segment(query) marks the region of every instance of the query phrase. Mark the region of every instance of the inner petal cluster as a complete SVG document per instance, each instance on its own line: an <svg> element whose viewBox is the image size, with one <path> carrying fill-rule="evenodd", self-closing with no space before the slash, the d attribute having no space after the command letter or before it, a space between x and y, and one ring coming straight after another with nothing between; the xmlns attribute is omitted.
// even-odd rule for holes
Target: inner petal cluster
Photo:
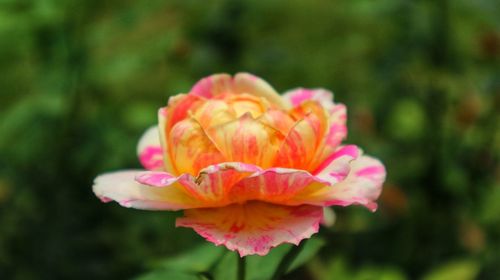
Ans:
<svg viewBox="0 0 500 280"><path fill-rule="evenodd" d="M207 166L223 162L239 162L256 165L262 168L280 167L293 168L304 170L312 170L314 166L311 166L314 157L322 144L322 140L327 132L327 113L323 107L315 101L307 102L300 106L287 110L278 107L269 102L266 98L247 93L235 94L231 92L225 92L211 98L189 95L180 96L165 109L168 113L167 123L163 128L165 135L164 143L173 170L166 170L176 174L188 173L196 176L202 168Z"/></svg>

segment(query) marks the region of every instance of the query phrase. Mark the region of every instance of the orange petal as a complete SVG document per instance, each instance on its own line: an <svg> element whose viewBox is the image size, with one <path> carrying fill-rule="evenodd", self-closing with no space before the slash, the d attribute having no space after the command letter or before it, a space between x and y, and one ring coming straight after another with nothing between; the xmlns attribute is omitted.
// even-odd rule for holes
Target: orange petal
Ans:
<svg viewBox="0 0 500 280"><path fill-rule="evenodd" d="M188 117L190 113L194 112L196 108L197 108L206 102L206 99L198 96L185 94L179 94L175 96L169 98L169 103L165 111L165 124L164 128L167 135L172 127L178 122L183 120Z"/></svg>
<svg viewBox="0 0 500 280"><path fill-rule="evenodd" d="M212 99L205 102L194 112L192 117L196 119L205 130L213 126L214 126L229 122L235 119L235 115L229 105L225 101L221 100L216 100Z"/></svg>
<svg viewBox="0 0 500 280"><path fill-rule="evenodd" d="M168 115L169 115L168 108L160 108L158 112L159 132L161 146L163 154L163 158L164 170L172 174L178 174L174 167L171 156L171 152L169 148L167 134L167 128L166 130L167 125Z"/></svg>
<svg viewBox="0 0 500 280"><path fill-rule="evenodd" d="M264 80L254 75L247 73L237 73L234 78L234 87L237 93L246 93L255 95L267 99L271 103L282 109L287 109L291 107L288 101L284 99L275 91L273 87Z"/></svg>
<svg viewBox="0 0 500 280"><path fill-rule="evenodd" d="M328 124L328 119L325 111L317 102L312 101L302 103L300 106L291 111L290 115L299 120L289 132L280 148L275 162L275 166L282 167L309 170L311 161L312 161L325 136Z"/></svg>
<svg viewBox="0 0 500 280"><path fill-rule="evenodd" d="M309 169L314 169L330 155L332 154L341 142L341 141L345 139L347 135L346 118L346 107L342 103L333 103L333 94L328 90L320 88L315 89L297 88L284 93L283 98L289 100L293 107L299 107L304 103L315 101L321 105L328 113L329 129L321 144L316 151L313 162L310 163Z"/></svg>
<svg viewBox="0 0 500 280"><path fill-rule="evenodd" d="M209 241L217 245L223 245L230 250L238 251L241 256L257 254L266 255L270 249L283 243L291 243L297 245L304 239L309 237L318 231L320 222L323 216L323 207L305 205L299 206L282 206L261 202L254 201L241 204L234 204L220 208L210 208L192 209L184 211L185 217L177 219L176 226L190 227Z"/></svg>
<svg viewBox="0 0 500 280"><path fill-rule="evenodd" d="M142 172L135 177L136 181L144 185L161 188L171 185L173 181L180 181L183 185L188 193L203 207L216 207L225 206L232 203L229 199L228 193L235 184L242 179L260 170L257 166L234 162L230 163L229 162L209 166L201 170L199 175L196 178L189 174L183 174L177 178L165 172Z"/></svg>
<svg viewBox="0 0 500 280"><path fill-rule="evenodd" d="M236 162L241 162L249 164L253 164L263 168L267 168L272 166L275 156L283 139L283 135L278 131L254 119L247 113L240 118L234 121L213 127L207 130L207 134L223 155L227 161Z"/></svg>
<svg viewBox="0 0 500 280"><path fill-rule="evenodd" d="M324 138L320 146L317 150L316 154L313 161L310 166L311 169L317 168L317 166L333 153L347 136L346 115L346 109L345 105L341 104L336 104L332 106L330 111L329 122L329 127L328 132Z"/></svg>
<svg viewBox="0 0 500 280"><path fill-rule="evenodd" d="M234 113L235 117L239 118L246 113L250 113L253 118L257 118L270 108L272 106L266 99L249 94L245 93L234 95L228 95L225 99L231 109Z"/></svg>
<svg viewBox="0 0 500 280"><path fill-rule="evenodd" d="M288 134L295 124L295 121L285 112L281 110L271 109L261 115L258 119L261 122L269 126L274 128L279 131L284 135L288 135Z"/></svg>
<svg viewBox="0 0 500 280"><path fill-rule="evenodd" d="M210 165L222 162L227 161L225 158L217 148L211 141L199 123L194 118L189 118L178 122L174 126L171 130L168 136L168 147L173 165L178 174L189 173L196 176L201 169Z"/></svg>
<svg viewBox="0 0 500 280"><path fill-rule="evenodd" d="M308 204L320 206L325 205L325 201L321 199L320 193L327 193L331 188L329 182L320 179L303 170L290 169L284 168L272 168L257 172L243 179L235 185L228 194L229 198L232 202L243 203L246 201L258 200L281 205L295 205Z"/></svg>

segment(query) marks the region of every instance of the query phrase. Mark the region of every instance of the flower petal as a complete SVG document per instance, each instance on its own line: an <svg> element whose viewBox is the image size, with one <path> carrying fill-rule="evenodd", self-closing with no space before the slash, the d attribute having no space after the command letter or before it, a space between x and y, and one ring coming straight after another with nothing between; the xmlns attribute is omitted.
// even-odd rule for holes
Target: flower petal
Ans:
<svg viewBox="0 0 500 280"><path fill-rule="evenodd" d="M380 194L382 189L382 185L385 180L386 172L384 165L378 160L369 156L362 156L350 162L351 167L350 171L346 178L341 182L333 186L333 191L330 195L331 199L328 204L346 206L353 204L359 204L364 206L373 211L377 210L377 205L376 201Z"/></svg>
<svg viewBox="0 0 500 280"><path fill-rule="evenodd" d="M167 136L170 131L178 122L183 120L188 117L190 113L195 111L199 107L206 102L205 98L199 96L188 94L179 94L175 96L169 98L168 106L164 109L165 125L161 126L165 131Z"/></svg>
<svg viewBox="0 0 500 280"><path fill-rule="evenodd" d="M304 102L311 100L317 101L324 107L329 110L335 105L333 102L333 93L325 89L319 88L313 89L301 88L297 88L288 91L283 94L283 98L289 100L293 107L297 107Z"/></svg>
<svg viewBox="0 0 500 280"><path fill-rule="evenodd" d="M229 193L230 201L238 203L243 203L247 201L257 200L275 204L286 205L291 205L295 206L303 204L308 204L320 206L326 205L325 200L322 200L320 195L304 195L307 194L313 194L328 193L331 188L329 183L318 178L303 170L290 169L284 168L273 168L257 172L243 179L234 186Z"/></svg>
<svg viewBox="0 0 500 280"><path fill-rule="evenodd" d="M173 165L178 174L189 173L196 176L201 169L210 165L227 161L223 155L210 139L201 126L194 118L188 118L178 122L177 122L170 132L168 140L168 148Z"/></svg>
<svg viewBox="0 0 500 280"><path fill-rule="evenodd" d="M253 201L242 204L233 204L220 208L206 208L186 210L184 218L178 218L176 222L177 226L193 228L200 235L217 245L223 245L230 250L238 251L241 257L256 254L265 256L270 249L283 243L291 243L297 245L304 239L317 232L323 216L323 207L305 205L297 206L282 206L261 202Z"/></svg>
<svg viewBox="0 0 500 280"><path fill-rule="evenodd" d="M169 113L167 108L160 108L158 112L158 116L160 141L163 153L163 157L164 169L167 172L174 174L178 174L174 167L170 151L168 145L168 140L167 136L169 131L167 133L167 122Z"/></svg>
<svg viewBox="0 0 500 280"><path fill-rule="evenodd" d="M311 168L315 168L333 153L347 136L346 115L346 109L345 105L341 104L336 104L330 112L329 121L329 127L328 132L324 138L321 144L317 149L316 154L312 163L311 164Z"/></svg>
<svg viewBox="0 0 500 280"><path fill-rule="evenodd" d="M310 166L319 147L322 143L328 128L328 117L326 112L320 104L314 101L308 101L303 103L298 107L294 108L290 113L297 121L288 134L282 144L275 160L274 166L298 169L307 170L311 170Z"/></svg>
<svg viewBox="0 0 500 280"><path fill-rule="evenodd" d="M161 188L144 185L135 181L135 176L144 170L129 170L127 171L120 171L104 174L97 177L94 182L93 189L94 193L104 202L116 201L125 207L129 207L150 210L176 210L194 207L200 207L200 203L189 194L179 180L171 180L167 186Z"/></svg>
<svg viewBox="0 0 500 280"><path fill-rule="evenodd" d="M139 183L155 187L163 187L171 185L175 181L179 181L186 188L187 192L199 202L204 207L212 207L225 206L232 203L229 199L228 193L235 184L242 179L256 172L261 170L258 166L235 162L227 162L210 166L201 170L199 176L195 178L189 174L183 174L177 178L165 172L144 172L137 174L136 179Z"/></svg>
<svg viewBox="0 0 500 280"><path fill-rule="evenodd" d="M284 137L279 131L257 120L253 119L251 115L248 113L234 121L210 128L206 131L210 138L226 159L231 162L241 162L249 164L254 164L263 168L268 168L272 166L276 154Z"/></svg>
<svg viewBox="0 0 500 280"><path fill-rule="evenodd" d="M316 175L316 176L333 184L337 183L343 180L347 176L351 169L350 162L360 156L362 152L357 146L353 145L339 146L334 153L333 153L320 164L312 173Z"/></svg>
<svg viewBox="0 0 500 280"><path fill-rule="evenodd" d="M261 78L251 74L247 73L237 73L234 78L234 87L238 93L247 93L262 97L266 99L271 103L283 109L288 109L291 107L288 101L282 98L274 89L271 85Z"/></svg>
<svg viewBox="0 0 500 280"><path fill-rule="evenodd" d="M283 109L287 109L290 108L290 104L279 95L269 84L259 77L246 73L239 73L234 76L234 78L227 74L217 74L202 79L194 85L190 92L190 94L199 96L210 99L218 95L230 93L235 94L241 94L246 93L265 98L271 103Z"/></svg>
<svg viewBox="0 0 500 280"><path fill-rule="evenodd" d="M161 148L159 131L157 126L152 126L145 132L139 141L137 148L138 157L140 162L146 169L151 170L163 170L164 168L162 146Z"/></svg>
<svg viewBox="0 0 500 280"><path fill-rule="evenodd" d="M202 127L205 130L211 127L232 121L236 118L229 105L225 101L221 100L213 100L208 100L204 103L194 112L192 117L196 119Z"/></svg>
<svg viewBox="0 0 500 280"><path fill-rule="evenodd" d="M227 74L216 74L200 79L191 89L189 94L199 96L210 99L217 95L231 92L232 86L232 77Z"/></svg>
<svg viewBox="0 0 500 280"><path fill-rule="evenodd" d="M287 135L294 126L295 122L288 114L288 113L282 110L270 109L262 114L258 119L261 122L279 131L284 135Z"/></svg>
<svg viewBox="0 0 500 280"><path fill-rule="evenodd" d="M328 132L319 146L316 151L313 162L310 163L310 168L314 169L319 164L325 160L347 136L347 132L346 121L347 117L346 112L346 106L343 104L333 102L333 94L329 91L325 89L316 89L296 88L298 89L291 90L285 93L283 97L291 102L292 106L298 107L307 102L315 101L321 104L323 108L325 108L328 113Z"/></svg>

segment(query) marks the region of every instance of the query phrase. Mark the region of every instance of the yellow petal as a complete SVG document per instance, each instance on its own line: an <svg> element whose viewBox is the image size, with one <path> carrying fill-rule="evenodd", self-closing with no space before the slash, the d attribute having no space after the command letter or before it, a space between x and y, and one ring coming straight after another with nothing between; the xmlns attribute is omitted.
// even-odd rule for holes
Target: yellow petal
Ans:
<svg viewBox="0 0 500 280"><path fill-rule="evenodd" d="M210 99L222 94L249 94L267 99L271 103L282 109L287 109L291 108L290 102L282 98L266 81L256 76L246 73L239 73L232 77L226 74L217 74L202 79L194 85L189 94L200 96L209 99Z"/></svg>
<svg viewBox="0 0 500 280"><path fill-rule="evenodd" d="M177 174L189 173L196 176L200 170L210 165L226 161L225 157L220 153L216 146L212 143L199 123L194 118L190 118L177 122L171 130L168 139L168 145L174 168L177 172Z"/></svg>
<svg viewBox="0 0 500 280"><path fill-rule="evenodd" d="M226 160L233 162L239 162L256 165L263 168L267 168L272 166L276 154L283 139L283 135L278 131L254 119L247 113L240 118L234 121L213 127L207 130L207 134L223 155Z"/></svg>

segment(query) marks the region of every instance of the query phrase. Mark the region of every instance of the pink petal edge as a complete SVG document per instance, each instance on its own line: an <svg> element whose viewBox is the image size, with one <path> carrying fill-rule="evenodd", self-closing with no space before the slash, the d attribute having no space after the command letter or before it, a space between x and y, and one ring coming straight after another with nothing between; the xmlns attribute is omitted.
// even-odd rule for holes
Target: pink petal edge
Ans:
<svg viewBox="0 0 500 280"><path fill-rule="evenodd" d="M319 225L323 217L323 207L306 205L296 206L284 206L252 201L244 204L234 204L220 208L196 209L186 210L184 217L177 219L176 226L193 228L201 236L218 246L223 245L230 250L239 252L241 257L248 255L266 255L270 249L284 243L289 243L297 245L304 239L309 238L319 230ZM252 213L252 215L245 214Z"/></svg>

